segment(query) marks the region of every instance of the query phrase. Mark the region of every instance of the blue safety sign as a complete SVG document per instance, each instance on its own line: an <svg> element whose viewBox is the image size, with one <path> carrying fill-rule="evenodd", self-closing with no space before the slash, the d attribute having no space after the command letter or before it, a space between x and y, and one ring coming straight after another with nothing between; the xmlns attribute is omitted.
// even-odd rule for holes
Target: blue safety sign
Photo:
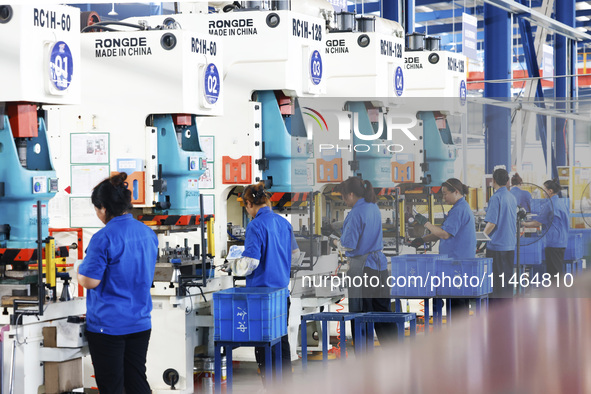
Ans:
<svg viewBox="0 0 591 394"><path fill-rule="evenodd" d="M466 101L467 93L466 84L464 80L462 80L460 84L460 90L459 95L460 93L460 99L461 105L465 105Z"/></svg>
<svg viewBox="0 0 591 394"><path fill-rule="evenodd" d="M220 77L216 66L212 63L209 63L206 68L204 81L205 91L205 95L206 99L209 104L215 104L219 98L220 90Z"/></svg>
<svg viewBox="0 0 591 394"><path fill-rule="evenodd" d="M66 90L71 85L74 67L72 55L70 49L66 43L61 41L55 43L51 51L49 63L50 73L50 80L53 86L60 91Z"/></svg>
<svg viewBox="0 0 591 394"><path fill-rule="evenodd" d="M316 86L321 83L323 69L321 56L318 50L315 50L312 54L310 64L310 73L312 81Z"/></svg>
<svg viewBox="0 0 591 394"><path fill-rule="evenodd" d="M404 84L404 80L402 68L399 65L396 70L395 74L394 83L395 89L397 96L401 96L403 94Z"/></svg>

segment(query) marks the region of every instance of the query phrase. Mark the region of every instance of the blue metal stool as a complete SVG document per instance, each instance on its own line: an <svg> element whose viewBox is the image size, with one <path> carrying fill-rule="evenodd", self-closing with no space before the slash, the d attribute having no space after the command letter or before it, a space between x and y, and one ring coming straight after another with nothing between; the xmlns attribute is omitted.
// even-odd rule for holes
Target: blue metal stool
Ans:
<svg viewBox="0 0 591 394"><path fill-rule="evenodd" d="M416 314L414 313L377 312L368 312L360 315L354 318L355 326L355 350L356 354L362 354L366 345L369 352L373 350L374 326L375 322L382 323L396 323L398 334L398 340L402 340L404 337L404 323L410 322L410 333L411 337L416 337Z"/></svg>
<svg viewBox="0 0 591 394"><path fill-rule="evenodd" d="M433 298L433 327L442 327L442 315L443 301L438 302L439 298ZM430 311L429 302L430 298L416 297L408 297L405 299L422 299L424 303L423 306L424 316L423 314L424 322L424 331L425 335L429 335L430 319ZM395 299L395 313L403 313L401 304L400 300L402 297Z"/></svg>
<svg viewBox="0 0 591 394"><path fill-rule="evenodd" d="M232 350L241 346L258 347L265 347L265 379L272 379L273 375L272 364L272 348L275 354L276 381L281 382L282 375L281 344L281 337L269 341L253 342L215 341L215 362L214 366L215 382L215 393L221 393L221 348L224 347L226 351L227 385L227 393L232 393Z"/></svg>
<svg viewBox="0 0 591 394"><path fill-rule="evenodd" d="M307 334L306 325L307 321L321 321L323 334L322 342L323 364L326 365L328 360L328 321L333 321L340 322L340 350L346 352L345 322L353 320L353 319L362 314L360 313L323 312L304 315L301 316L301 338L302 360L302 366L303 370L307 370ZM341 352L341 359L347 359L343 357Z"/></svg>

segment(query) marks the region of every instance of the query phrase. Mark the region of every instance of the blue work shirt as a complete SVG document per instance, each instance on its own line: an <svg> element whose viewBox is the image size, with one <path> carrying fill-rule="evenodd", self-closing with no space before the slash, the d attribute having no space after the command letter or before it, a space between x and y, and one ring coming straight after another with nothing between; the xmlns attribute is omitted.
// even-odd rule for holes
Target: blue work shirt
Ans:
<svg viewBox="0 0 591 394"><path fill-rule="evenodd" d="M87 290L87 331L112 335L123 335L145 331L151 329L151 317L152 303L150 291L153 280L158 251L158 240L156 235L149 227L134 219L130 213L113 218L92 237L86 250L86 256L79 268L79 274L101 281L96 288Z"/></svg>
<svg viewBox="0 0 591 394"><path fill-rule="evenodd" d="M550 199L551 203L543 204L540 213L535 220L539 221L543 226L543 230L545 233L545 247L562 248L566 248L568 243L569 219L568 200L559 198L558 195L554 195Z"/></svg>
<svg viewBox="0 0 591 394"><path fill-rule="evenodd" d="M490 198L486 215L484 220L489 223L496 224L495 228L490 234L490 241L488 241L487 248L492 251L511 251L516 249L516 234L517 202L513 194L509 192L506 187L500 187Z"/></svg>
<svg viewBox="0 0 591 394"><path fill-rule="evenodd" d="M515 197L518 206L524 208L528 213L531 212L531 203L532 197L529 191L523 190L516 186L512 186L510 190L511 194Z"/></svg>
<svg viewBox="0 0 591 394"><path fill-rule="evenodd" d="M270 207L261 207L254 218L247 226L245 236L245 248L242 256L259 260L259 265L250 275L246 276L246 287L267 287L284 288L289 285L291 265L291 257L292 251L298 248L293 232L292 225L279 215L274 213Z"/></svg>
<svg viewBox="0 0 591 394"><path fill-rule="evenodd" d="M461 197L454 205L448 214L441 228L452 236L447 239L440 239L439 254L445 254L454 259L474 258L476 253L476 237L475 222L473 214L469 205L465 198Z"/></svg>
<svg viewBox="0 0 591 394"><path fill-rule="evenodd" d="M383 248L382 225L382 220L380 211L376 203L368 203L364 198L360 198L353 207L345 219L340 240L342 246L352 250L346 252L346 256L351 257L369 254L365 266L375 270L382 271L387 269L387 260L384 254L381 252Z"/></svg>

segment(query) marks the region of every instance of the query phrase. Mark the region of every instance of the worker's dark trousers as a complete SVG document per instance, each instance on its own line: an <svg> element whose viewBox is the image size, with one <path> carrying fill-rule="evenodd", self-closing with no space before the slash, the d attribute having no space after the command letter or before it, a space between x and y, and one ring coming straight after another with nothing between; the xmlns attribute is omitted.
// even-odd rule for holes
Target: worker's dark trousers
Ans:
<svg viewBox="0 0 591 394"><path fill-rule="evenodd" d="M151 330L125 335L110 335L85 331L88 342L96 380L100 394L122 394L125 387L125 394L150 394L151 390L146 377L146 357Z"/></svg>
<svg viewBox="0 0 591 394"><path fill-rule="evenodd" d="M553 276L559 272L561 276L558 280L562 280L562 275L564 274L564 262L565 248L545 247L546 263L546 270L552 277L551 279L554 286L556 284L556 280Z"/></svg>
<svg viewBox="0 0 591 394"><path fill-rule="evenodd" d="M379 271L367 267L363 267L362 273L367 276L367 283L378 283L376 287L369 286L361 288L361 298L349 298L349 312L353 313L360 312L392 312L390 294L390 289L387 285L387 279L389 274L388 270ZM396 323L375 323L374 326L377 337L381 344L385 344L396 340L397 336L395 331ZM353 320L351 320L351 333L354 342L355 340L355 325ZM375 282L371 281L372 276L379 279ZM350 269L349 275L352 274Z"/></svg>
<svg viewBox="0 0 591 394"><path fill-rule="evenodd" d="M493 277L493 292L491 297L489 297L489 306L498 306L508 299L513 297L514 292L514 288L512 284L509 284L514 273L515 259L515 251L495 251L486 249L486 257L493 259L492 267Z"/></svg>
<svg viewBox="0 0 591 394"><path fill-rule="evenodd" d="M285 383L291 381L292 373L291 358L290 345L288 339L288 335L281 337L282 368L282 381ZM255 358L258 364L259 369L264 382L266 383L265 376L265 347L255 347ZM289 311L291 303L289 296L287 299L287 324L289 329ZM273 370L275 370L275 355L273 351L272 355L273 359Z"/></svg>

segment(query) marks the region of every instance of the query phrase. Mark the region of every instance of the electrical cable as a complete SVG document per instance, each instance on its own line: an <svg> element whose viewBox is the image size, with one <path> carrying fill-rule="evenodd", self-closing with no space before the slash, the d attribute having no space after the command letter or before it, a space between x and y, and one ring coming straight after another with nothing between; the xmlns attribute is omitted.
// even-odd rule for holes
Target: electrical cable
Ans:
<svg viewBox="0 0 591 394"><path fill-rule="evenodd" d="M339 358L342 358L342 350L340 347L341 337L340 322L337 326L336 330L337 336L337 343L334 347L334 351L335 355ZM346 298L343 298L339 300L339 301L335 303L337 306L336 313L340 313L344 310L344 306L340 303ZM346 349L345 350L345 359L347 355Z"/></svg>
<svg viewBox="0 0 591 394"><path fill-rule="evenodd" d="M121 31L119 30L104 26L97 26L94 24L84 28L81 32L82 33L87 32L92 29L92 30L97 29L102 29L106 31L113 32L117 32Z"/></svg>
<svg viewBox="0 0 591 394"><path fill-rule="evenodd" d="M98 22L91 25L87 26L81 30L81 34L91 29L100 28L104 28L107 30L113 28L106 28L107 25L112 25L128 27L135 28L139 30L147 30L147 28L146 27L141 25L118 21L101 21L103 22ZM122 31L120 30L116 30L113 29L108 31Z"/></svg>

